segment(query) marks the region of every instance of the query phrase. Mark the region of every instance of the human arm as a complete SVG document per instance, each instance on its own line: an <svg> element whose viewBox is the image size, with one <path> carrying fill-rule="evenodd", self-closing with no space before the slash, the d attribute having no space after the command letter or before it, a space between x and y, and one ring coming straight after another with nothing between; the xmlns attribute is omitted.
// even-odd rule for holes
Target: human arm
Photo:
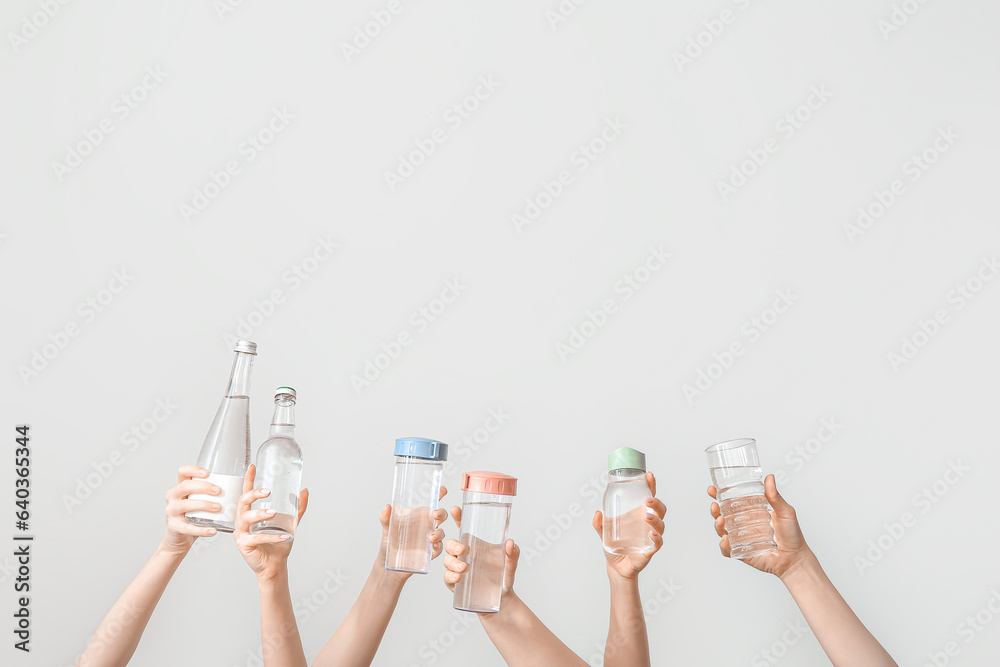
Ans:
<svg viewBox="0 0 1000 667"><path fill-rule="evenodd" d="M77 663L75 667L123 667L128 664L137 647L143 632L161 596L174 573L198 537L214 535L217 530L188 524L183 517L186 512L201 511L218 512L222 507L213 501L188 499L188 495L194 493L216 495L222 492L220 488L203 479L209 475L208 471L197 466L185 465L178 468L178 484L166 493L166 524L163 539L153 554L101 622Z"/></svg>
<svg viewBox="0 0 1000 667"><path fill-rule="evenodd" d="M771 506L771 520L777 549L765 554L743 559L744 563L758 570L777 576L786 586L827 656L835 667L897 667L897 664L859 619L824 572L817 558L805 542L794 508L777 492L774 475L768 475L765 481L765 496ZM713 501L711 509L723 556L730 557L730 543L718 503ZM708 493L713 498L717 497L716 488L709 486Z"/></svg>

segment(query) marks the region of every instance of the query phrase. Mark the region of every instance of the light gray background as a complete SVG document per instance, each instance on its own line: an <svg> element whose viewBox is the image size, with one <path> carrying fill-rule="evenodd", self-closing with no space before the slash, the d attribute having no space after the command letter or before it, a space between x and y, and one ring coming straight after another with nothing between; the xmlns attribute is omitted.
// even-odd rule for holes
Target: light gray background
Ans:
<svg viewBox="0 0 1000 667"><path fill-rule="evenodd" d="M339 47L387 3L244 3L221 16L209 2L67 3L24 45L11 44L40 5L19 0L3 3L0 255L4 325L3 540L10 542L13 424L27 421L33 438L34 650L28 657L3 646L4 664L67 666L161 538L163 494L174 483L176 466L194 461L223 390L233 355L224 338L275 288L286 298L251 335L258 342L251 415L255 446L266 434L273 387L288 383L299 389L298 428L312 500L290 559L294 599L316 595L331 570L350 578L300 625L307 655L314 656L352 604L377 550L379 510L391 491L393 438L421 434L458 444L500 407L510 419L446 480L455 503L462 469L498 469L521 478L511 528L515 540L545 549L516 573L519 593L559 636L588 660L600 653L608 614L603 553L588 520L597 505L582 487L603 469L608 450L627 444L645 450L669 510L665 546L642 575L654 664L749 665L800 617L780 582L720 556L708 512L704 446L732 437L757 437L765 469L789 475L782 491L797 508L807 538L844 596L901 665L920 665L951 640L962 649L951 665L982 665L1000 652L1000 618L967 638L957 628L1000 591L990 485L997 477L997 279L958 311L947 295L1000 250L996 185L1000 6L986 0L926 3L887 39L878 27L893 14L892 2L586 2L553 30L546 15L557 2L404 2L390 24L349 64ZM133 664L251 665L258 645L258 602L253 577L226 535L189 557L170 585L144 635ZM479 626L449 636L455 615L436 560L430 574L408 582L375 664L394 666L503 664ZM295 118L202 213L186 223L177 210L271 118L273 108L286 108ZM368 388L356 393L350 381L451 278L468 287ZM63 502L166 397L180 407L72 512ZM715 185L770 136L781 146L738 193L723 201ZM510 219L562 169L573 169L574 183L520 234ZM383 175L437 126L448 139L393 193ZM562 361L555 348L607 297L619 308L578 353ZM907 190L874 225L851 243L843 228L897 177ZM571 155L611 118L628 127L584 173L575 171ZM888 356L942 307L950 319L910 362L894 370ZM915 183L903 174L903 164L949 126L960 138ZM630 300L615 292L615 282L641 265L651 244L673 256ZM52 167L106 116L115 130L62 181ZM735 340L746 352L693 404L682 391ZM311 254L319 236L339 242L338 251L295 291L281 276ZM82 328L37 376L23 381L17 370L71 321ZM769 305L780 288L797 296L793 306L754 343L740 329ZM479 77L493 77L501 86L456 130L442 115L475 90ZM807 100L813 85L833 94L791 138L783 138L774 124ZM135 278L89 323L76 310L123 268ZM112 106L156 65L168 75L123 121ZM674 60L725 9L734 19L683 72ZM953 461L970 468L927 511L913 497L943 478ZM815 638L785 646L784 665L827 665ZM789 459L831 418L843 426L802 466ZM881 538L893 547L861 573L855 559ZM9 621L15 596L5 560L0 612ZM905 511L917 519L899 540L884 535ZM584 510L564 531L556 518L574 503ZM669 603L651 602L664 584L680 587ZM445 653L428 655L431 640L451 644Z"/></svg>

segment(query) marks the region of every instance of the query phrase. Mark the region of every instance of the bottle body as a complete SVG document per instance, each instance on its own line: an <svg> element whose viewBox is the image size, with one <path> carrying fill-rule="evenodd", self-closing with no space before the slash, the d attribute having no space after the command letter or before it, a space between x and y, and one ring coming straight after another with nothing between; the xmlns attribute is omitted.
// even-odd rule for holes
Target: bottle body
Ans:
<svg viewBox="0 0 1000 667"><path fill-rule="evenodd" d="M741 559L763 554L776 549L767 501L764 495L763 473L758 460L755 441L747 439L723 442L706 450L712 482L718 492L716 497L730 542L731 557Z"/></svg>
<svg viewBox="0 0 1000 667"><path fill-rule="evenodd" d="M465 553L459 557L468 567L454 589L454 609L483 613L494 613L499 611L504 582L505 546L509 524L512 496L466 490L463 495L462 516L459 541L466 547Z"/></svg>
<svg viewBox="0 0 1000 667"><path fill-rule="evenodd" d="M251 509L270 509L276 512L271 518L250 524L250 533L288 534L290 542L296 531L302 476L302 451L293 439L281 437L270 438L261 445L257 453L255 487L269 489L270 493L267 497L256 500L252 505Z"/></svg>
<svg viewBox="0 0 1000 667"><path fill-rule="evenodd" d="M197 461L199 466L209 471L207 481L219 486L222 491L220 495L190 494L189 499L216 502L223 506L219 512L196 511L184 514L187 522L200 526L212 527L221 532L233 532L238 500L242 492L243 482L250 460L249 396L250 376L256 345L245 341L239 341L236 347L236 355L227 390L201 448Z"/></svg>
<svg viewBox="0 0 1000 667"><path fill-rule="evenodd" d="M443 462L411 456L396 456L394 476L392 504L388 533L385 566L386 570L425 574L429 572L433 546L428 539L429 533L435 529L432 513L437 509L441 483Z"/></svg>
<svg viewBox="0 0 1000 667"><path fill-rule="evenodd" d="M654 545L649 535L650 528L645 519L649 512L645 504L645 498L651 495L646 479L644 470L633 468L622 468L609 471L608 481L603 500L603 540L604 549L611 554L622 555L643 553L652 550Z"/></svg>
<svg viewBox="0 0 1000 667"><path fill-rule="evenodd" d="M270 494L253 502L251 509L274 510L275 514L271 517L251 524L249 532L253 534L258 533L288 535L290 542L294 537L297 524L302 475L302 452L294 437L295 422L293 409L296 401L295 389L280 386L275 393L275 410L268 439L257 449L254 488L267 488Z"/></svg>

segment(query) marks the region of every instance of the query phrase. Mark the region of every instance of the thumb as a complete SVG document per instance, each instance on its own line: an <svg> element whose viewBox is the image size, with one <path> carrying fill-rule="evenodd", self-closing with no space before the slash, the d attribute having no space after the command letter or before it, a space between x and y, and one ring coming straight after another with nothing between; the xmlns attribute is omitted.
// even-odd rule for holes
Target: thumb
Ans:
<svg viewBox="0 0 1000 667"><path fill-rule="evenodd" d="M776 487L776 482L773 474L769 474L765 480L765 496L768 501L775 512L779 517L794 517L794 508L781 496Z"/></svg>
<svg viewBox="0 0 1000 667"><path fill-rule="evenodd" d="M598 534L603 539L603 513L599 510L595 512L592 522L594 528Z"/></svg>
<svg viewBox="0 0 1000 667"><path fill-rule="evenodd" d="M387 531L390 519L391 513L391 505L386 504L381 511L379 515L379 520L384 531Z"/></svg>
<svg viewBox="0 0 1000 667"><path fill-rule="evenodd" d="M504 586L510 588L513 584L515 574L519 558L520 552L519 548L512 539L508 539L505 545L505 549L507 557L505 562L504 571Z"/></svg>

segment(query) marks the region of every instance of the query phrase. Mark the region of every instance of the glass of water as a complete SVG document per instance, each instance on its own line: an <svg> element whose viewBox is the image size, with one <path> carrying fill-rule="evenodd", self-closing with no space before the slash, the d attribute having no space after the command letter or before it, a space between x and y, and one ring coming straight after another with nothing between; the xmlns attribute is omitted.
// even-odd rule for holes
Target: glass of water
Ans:
<svg viewBox="0 0 1000 667"><path fill-rule="evenodd" d="M763 474L760 466L755 439L744 438L720 443L707 448L706 453L712 481L717 491L717 499L730 541L731 557L741 559L764 554L777 549L770 521L770 514L764 494Z"/></svg>

